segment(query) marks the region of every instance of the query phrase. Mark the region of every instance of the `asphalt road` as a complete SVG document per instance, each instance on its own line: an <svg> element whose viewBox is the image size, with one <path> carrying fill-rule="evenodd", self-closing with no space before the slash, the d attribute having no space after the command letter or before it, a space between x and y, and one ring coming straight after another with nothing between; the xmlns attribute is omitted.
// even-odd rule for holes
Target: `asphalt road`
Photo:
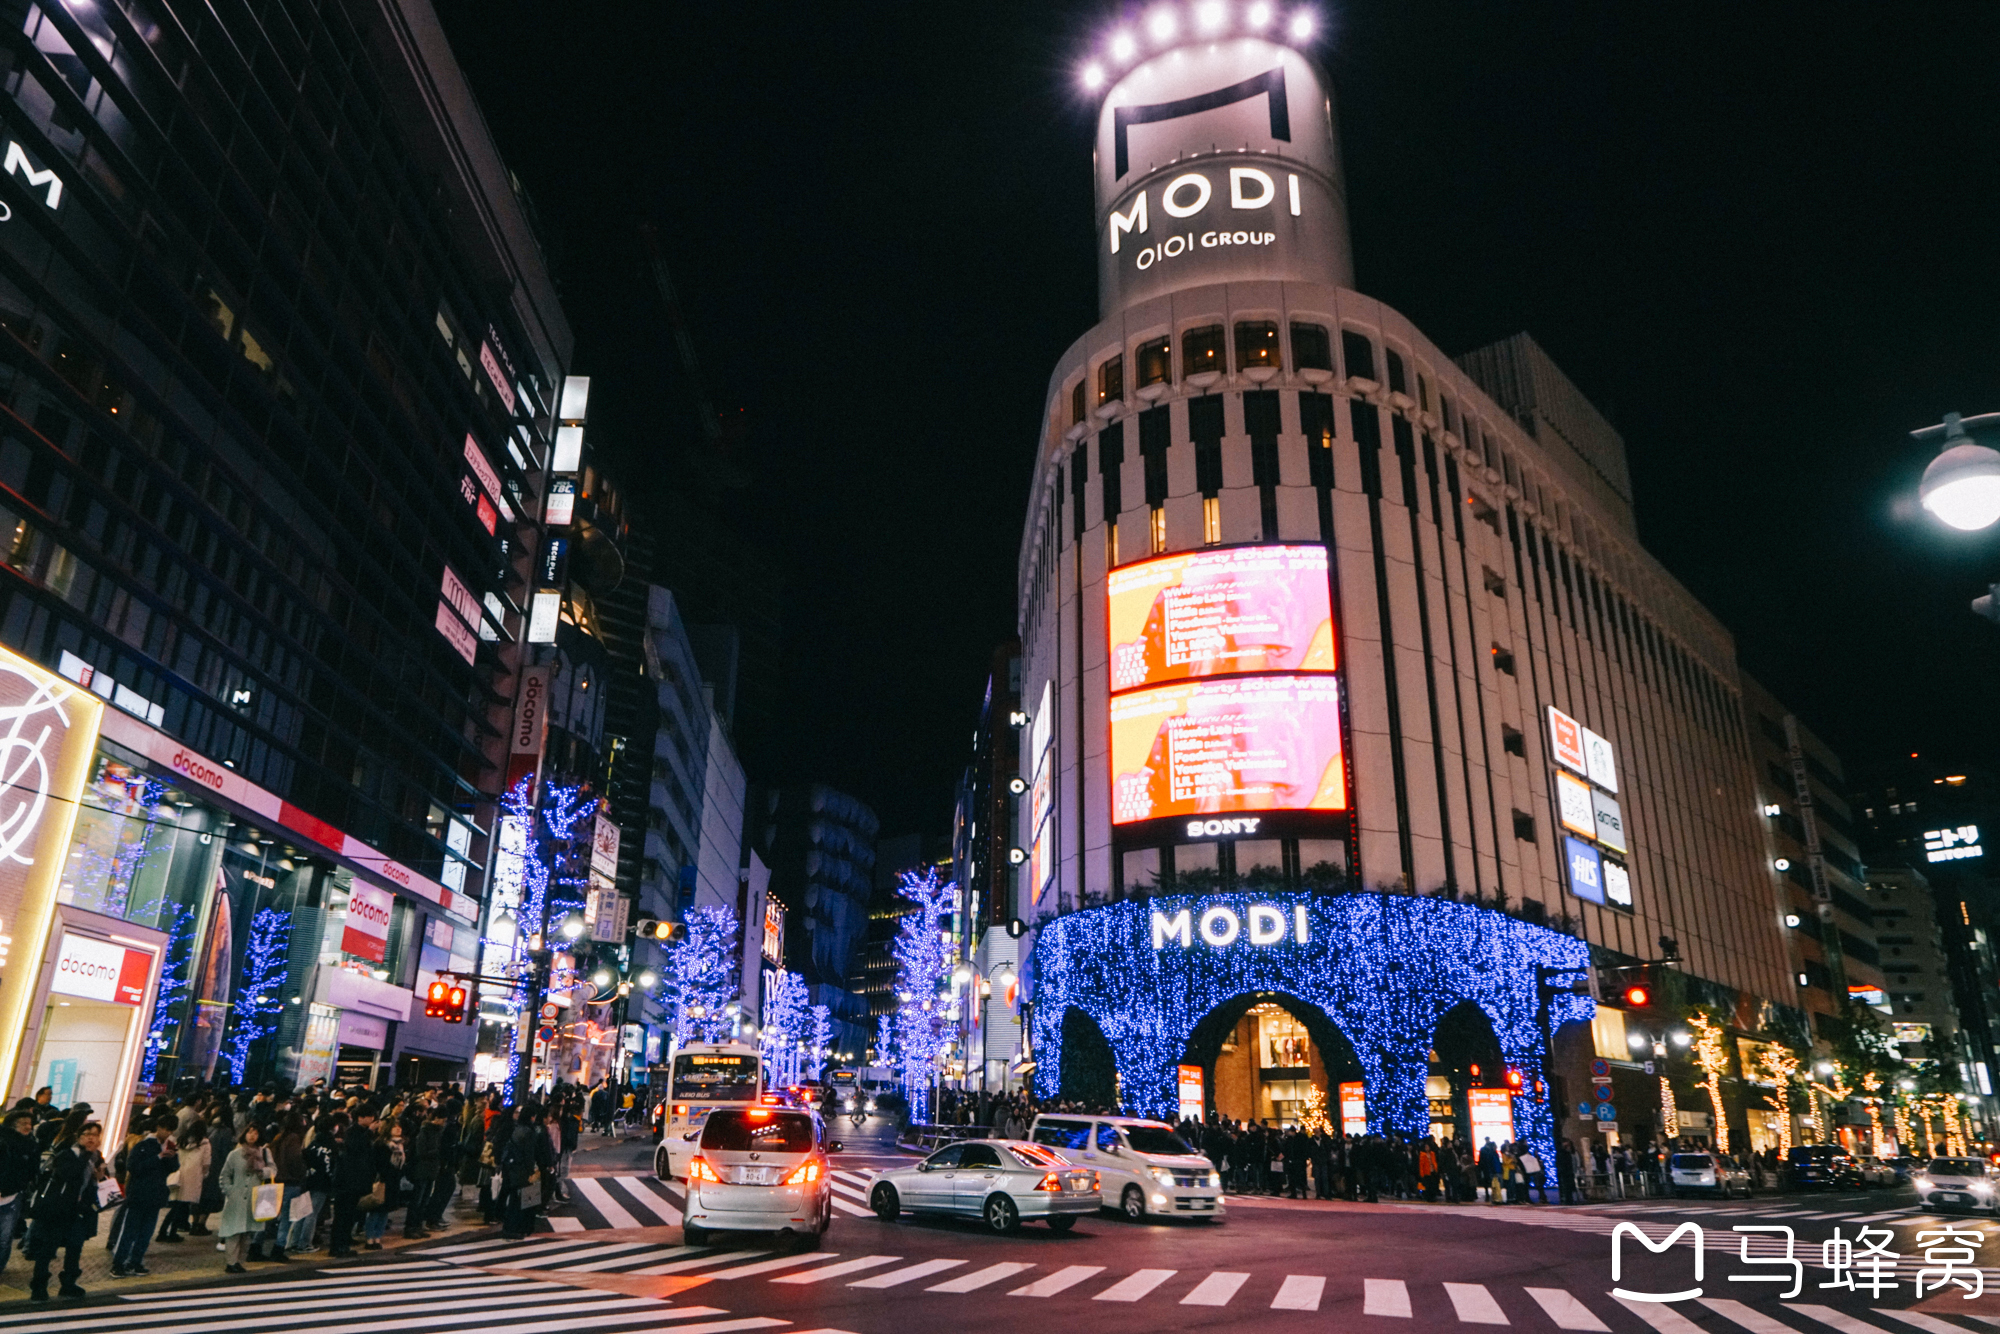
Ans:
<svg viewBox="0 0 2000 1334"><path fill-rule="evenodd" d="M1917 1213L1909 1192L1564 1207L1330 1203L1234 1198L1226 1222L1128 1222L1105 1213L1059 1235L1033 1224L1001 1237L972 1220L909 1217L887 1224L862 1210L871 1171L908 1160L873 1127L844 1130L835 1172L846 1203L820 1251L797 1252L768 1237L739 1237L716 1249L683 1246L672 1186L647 1181L651 1144L593 1142L577 1157L577 1204L549 1220L554 1230L520 1244L469 1231L353 1265L46 1312L46 1320L0 1315L0 1334L219 1334L223 1331L462 1331L466 1334L738 1334L910 1334L1088 1330L1090 1334L1265 1328L1404 1334L1474 1325L1670 1334L1978 1330L2000 1325L2000 1273L1976 1267L2000 1252L1993 1223ZM1893 1255L1880 1263L1880 1293L1828 1287L1823 1242L1866 1229ZM1974 1262L1949 1267L1964 1281L1996 1292L1968 1302L1960 1285L1914 1294L1928 1245L1936 1280L1942 1245L1971 1246ZM1701 1276L1688 1235L1658 1256L1626 1241L1614 1283L1611 1234L1628 1222L1658 1241L1685 1220L1703 1229ZM1701 1288L1701 1297L1665 1303L1619 1300L1613 1286L1647 1294Z"/></svg>

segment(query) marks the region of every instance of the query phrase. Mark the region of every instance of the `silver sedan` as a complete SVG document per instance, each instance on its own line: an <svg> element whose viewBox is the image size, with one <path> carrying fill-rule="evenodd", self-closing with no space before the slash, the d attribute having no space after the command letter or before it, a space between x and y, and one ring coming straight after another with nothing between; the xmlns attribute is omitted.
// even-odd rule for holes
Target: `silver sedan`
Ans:
<svg viewBox="0 0 2000 1334"><path fill-rule="evenodd" d="M970 1140L946 1146L912 1166L882 1173L872 1187L870 1201L877 1216L891 1222L903 1212L958 1214L982 1219L992 1231L1012 1233L1023 1219L1040 1220L1056 1231L1069 1231L1079 1216L1094 1214L1100 1206L1100 1183L1096 1171L1078 1166L1046 1146L1024 1141Z"/></svg>

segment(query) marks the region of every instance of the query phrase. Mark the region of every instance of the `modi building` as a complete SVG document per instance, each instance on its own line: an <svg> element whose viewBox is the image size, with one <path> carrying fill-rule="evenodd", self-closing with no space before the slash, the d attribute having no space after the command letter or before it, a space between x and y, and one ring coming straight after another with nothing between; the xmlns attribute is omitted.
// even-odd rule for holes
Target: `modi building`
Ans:
<svg viewBox="0 0 2000 1334"><path fill-rule="evenodd" d="M1526 335L1454 359L1353 281L1332 94L1288 14L1235 6L1206 33L1171 6L1105 41L1094 155L1100 322L1076 340L1051 374L1018 565L1023 713L1017 909L1034 1086L1152 1114L1295 1120L1316 1086L1336 1123L1354 1129L1504 1138L1710 1136L1712 1114L1674 1101L1646 1058L1686 1038L1673 1017L1610 1013L1625 978L1652 978L1680 1009L1721 1015L1730 1037L1806 1030L1800 971L1769 843L1732 637L1639 543L1622 440ZM1604 1057L1614 1017L1631 1038L1613 1078Z"/></svg>

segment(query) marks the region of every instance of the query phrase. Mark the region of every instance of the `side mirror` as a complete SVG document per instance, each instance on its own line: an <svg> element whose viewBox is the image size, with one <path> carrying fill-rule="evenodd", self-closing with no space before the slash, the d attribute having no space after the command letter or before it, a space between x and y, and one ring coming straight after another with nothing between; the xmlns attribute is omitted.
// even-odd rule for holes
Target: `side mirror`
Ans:
<svg viewBox="0 0 2000 1334"><path fill-rule="evenodd" d="M920 1173L924 1172L928 1172L932 1170L932 1165L927 1161L918 1164L917 1169Z"/></svg>
<svg viewBox="0 0 2000 1334"><path fill-rule="evenodd" d="M826 1150L830 1153L838 1153L843 1151L844 1145L840 1140L827 1141Z"/></svg>

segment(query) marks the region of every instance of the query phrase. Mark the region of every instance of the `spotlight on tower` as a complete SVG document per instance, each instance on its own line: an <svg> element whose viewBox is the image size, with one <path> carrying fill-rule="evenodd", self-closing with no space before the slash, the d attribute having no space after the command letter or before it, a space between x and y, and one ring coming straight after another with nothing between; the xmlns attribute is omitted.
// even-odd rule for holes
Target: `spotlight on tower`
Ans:
<svg viewBox="0 0 2000 1334"><path fill-rule="evenodd" d="M1101 87L1105 79L1104 71L1100 65L1093 63L1084 68L1081 75L1081 82L1086 89L1093 91Z"/></svg>
<svg viewBox="0 0 2000 1334"><path fill-rule="evenodd" d="M1302 11L1294 16L1289 27L1290 36L1295 40L1303 41L1312 37L1316 27L1313 15L1308 11Z"/></svg>
<svg viewBox="0 0 2000 1334"><path fill-rule="evenodd" d="M1155 42L1163 44L1172 40L1178 31L1178 21L1174 11L1164 7L1154 11L1148 20L1147 27L1148 32Z"/></svg>
<svg viewBox="0 0 2000 1334"><path fill-rule="evenodd" d="M1137 43L1131 33L1122 31L1112 37L1109 47L1111 57L1120 62L1129 62L1137 53Z"/></svg>
<svg viewBox="0 0 2000 1334"><path fill-rule="evenodd" d="M1253 30L1261 31L1269 25L1273 16L1272 6L1264 0L1259 0L1250 6L1246 12L1246 24Z"/></svg>
<svg viewBox="0 0 2000 1334"><path fill-rule="evenodd" d="M1203 0L1195 8L1195 19L1198 30L1204 33L1214 33L1223 27L1227 18L1227 8L1222 0Z"/></svg>

